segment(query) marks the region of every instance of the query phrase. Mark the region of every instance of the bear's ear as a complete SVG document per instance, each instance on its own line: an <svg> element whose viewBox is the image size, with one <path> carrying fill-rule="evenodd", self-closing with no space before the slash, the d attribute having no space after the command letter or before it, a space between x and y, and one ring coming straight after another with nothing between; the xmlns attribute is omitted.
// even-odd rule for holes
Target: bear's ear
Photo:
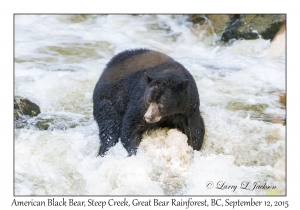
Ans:
<svg viewBox="0 0 300 210"><path fill-rule="evenodd" d="M186 80L185 80L180 83L179 82L178 88L182 90L185 90L187 88L189 81L187 78Z"/></svg>
<svg viewBox="0 0 300 210"><path fill-rule="evenodd" d="M154 79L152 78L147 74L145 72L144 77L147 84L147 85Z"/></svg>

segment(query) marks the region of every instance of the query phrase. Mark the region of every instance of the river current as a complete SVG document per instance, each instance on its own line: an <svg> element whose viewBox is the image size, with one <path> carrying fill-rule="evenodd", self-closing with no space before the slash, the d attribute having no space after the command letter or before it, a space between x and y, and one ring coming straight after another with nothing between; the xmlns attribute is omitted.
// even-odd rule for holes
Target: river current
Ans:
<svg viewBox="0 0 300 210"><path fill-rule="evenodd" d="M285 175L286 139L286 106L280 99L285 96L286 69L285 48L276 46L269 40L238 40L225 44L219 41L221 37L207 33L201 26L195 27L188 20L186 15L84 15L15 15L15 58L14 63L15 95L26 97L40 106L41 114L28 120L24 123L15 124L14 152L14 182L16 195L285 195L286 179ZM110 149L106 157L97 157L99 146L98 127L92 116L93 105L92 100L93 89L107 62L115 55L124 49L146 48L157 50L167 54L185 66L195 78L200 96L200 108L206 127L204 144L200 151L193 151L187 144L187 137L177 130L165 128L144 134L142 141L136 156L127 157L127 152L120 143Z"/></svg>

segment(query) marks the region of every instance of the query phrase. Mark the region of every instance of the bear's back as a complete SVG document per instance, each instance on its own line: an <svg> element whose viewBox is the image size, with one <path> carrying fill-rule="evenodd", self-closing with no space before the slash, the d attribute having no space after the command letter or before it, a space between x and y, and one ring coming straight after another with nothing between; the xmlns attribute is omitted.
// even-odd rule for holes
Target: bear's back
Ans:
<svg viewBox="0 0 300 210"><path fill-rule="evenodd" d="M174 61L173 59L165 54L156 51L144 49L140 49L136 50L129 50L122 52L118 54L110 60L101 76L100 81L106 84L112 84L117 82L127 77L132 74L145 69L157 66L164 63Z"/></svg>

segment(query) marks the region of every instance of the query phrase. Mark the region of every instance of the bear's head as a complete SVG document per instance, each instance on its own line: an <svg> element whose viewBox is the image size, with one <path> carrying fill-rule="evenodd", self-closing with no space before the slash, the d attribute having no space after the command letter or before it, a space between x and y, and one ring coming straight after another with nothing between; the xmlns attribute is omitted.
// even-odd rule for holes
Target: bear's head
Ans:
<svg viewBox="0 0 300 210"><path fill-rule="evenodd" d="M147 108L145 113L144 118L147 123L154 123L159 122L162 118L176 114L183 113L188 106L189 100L189 94L187 94L189 82L189 80L181 77L183 76L175 72L171 72L167 71L154 76L151 76L146 73L145 76L145 80L147 85L144 96L144 102Z"/></svg>

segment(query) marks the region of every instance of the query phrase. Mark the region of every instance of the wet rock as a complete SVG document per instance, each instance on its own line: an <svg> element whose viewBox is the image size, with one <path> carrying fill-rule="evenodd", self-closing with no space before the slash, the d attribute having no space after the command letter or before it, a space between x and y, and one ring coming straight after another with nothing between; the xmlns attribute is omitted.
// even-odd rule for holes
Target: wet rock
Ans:
<svg viewBox="0 0 300 210"><path fill-rule="evenodd" d="M285 26L285 21L281 22L277 22L273 23L265 30L261 32L262 38L265 39L269 39L273 41L275 36L277 33L282 27L283 26Z"/></svg>
<svg viewBox="0 0 300 210"><path fill-rule="evenodd" d="M22 114L19 109L18 102L17 104L16 99L14 99L14 121L18 120Z"/></svg>
<svg viewBox="0 0 300 210"><path fill-rule="evenodd" d="M209 24L212 28L214 33L221 38L222 41L227 42L234 39L244 39L248 40L261 38L273 40L273 39L276 34L285 23L286 17L284 14L233 14L217 15L209 14L205 15L204 14L200 15L189 15L189 20L196 25L200 25L202 28Z"/></svg>
<svg viewBox="0 0 300 210"><path fill-rule="evenodd" d="M221 40L227 42L232 39L245 39L247 40L260 38L273 40L274 37L281 27L285 22L285 15L272 14L268 14L258 15L251 14L247 15L232 16L230 23L227 27L222 34Z"/></svg>
<svg viewBox="0 0 300 210"><path fill-rule="evenodd" d="M14 99L14 120L17 120L24 115L31 116L31 117L36 116L41 113L39 106L32 102L26 98L21 97L19 96L15 96Z"/></svg>

